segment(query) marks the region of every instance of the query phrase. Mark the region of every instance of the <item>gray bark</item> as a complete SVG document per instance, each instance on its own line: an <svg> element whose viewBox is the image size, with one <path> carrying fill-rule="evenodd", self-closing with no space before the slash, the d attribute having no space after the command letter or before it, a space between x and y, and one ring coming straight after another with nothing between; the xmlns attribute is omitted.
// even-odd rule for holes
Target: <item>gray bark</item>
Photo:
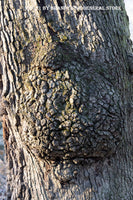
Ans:
<svg viewBox="0 0 133 200"><path fill-rule="evenodd" d="M131 103L132 99L132 56L129 31L128 26L128 20L124 5L123 0L108 2L104 0L94 1L84 1L44 0L40 1L2 0L0 9L1 25L0 37L2 42L1 47L2 84L1 82L2 98L3 133L5 144L8 167L7 186L7 198L12 200L21 199L46 200L55 199L68 200L72 199L79 200L133 200L133 172L132 147L133 143L132 130L132 122L133 116ZM107 6L111 4L114 6L120 6L121 10L102 11L76 10L44 10L42 6Z"/></svg>

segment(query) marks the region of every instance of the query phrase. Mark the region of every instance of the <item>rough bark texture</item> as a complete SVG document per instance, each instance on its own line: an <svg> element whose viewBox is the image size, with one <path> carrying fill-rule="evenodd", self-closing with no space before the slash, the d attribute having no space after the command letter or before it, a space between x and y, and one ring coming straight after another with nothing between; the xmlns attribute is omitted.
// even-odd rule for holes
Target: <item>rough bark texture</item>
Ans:
<svg viewBox="0 0 133 200"><path fill-rule="evenodd" d="M133 116L131 102L132 98L131 94L132 86L132 57L131 46L129 38L128 19L125 10L123 0L116 1L114 0L108 2L104 0L98 1L44 0L40 1L2 0L0 13L1 21L1 28L0 33L1 41L1 68L2 80L1 84L2 94L3 134L5 143L8 166L7 189L7 193L8 199L16 200L17 199L50 200L54 199L68 200L73 199L78 200L133 200L133 162L132 158L133 151L132 122ZM44 10L43 6L53 6L106 6L110 5L117 6L121 6L121 11L111 10L100 11L76 10Z"/></svg>

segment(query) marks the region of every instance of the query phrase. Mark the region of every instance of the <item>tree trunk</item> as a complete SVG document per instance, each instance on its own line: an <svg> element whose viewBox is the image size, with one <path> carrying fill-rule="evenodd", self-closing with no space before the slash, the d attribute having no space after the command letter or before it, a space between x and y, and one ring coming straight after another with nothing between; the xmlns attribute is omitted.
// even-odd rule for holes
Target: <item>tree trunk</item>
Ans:
<svg viewBox="0 0 133 200"><path fill-rule="evenodd" d="M129 38L128 19L126 14L123 0L115 1L97 0L99 1L63 0L38 0L33 2L29 0L9 0L2 0L0 13L1 21L0 35L1 39L1 67L2 81L1 85L2 93L2 105L1 112L3 116L3 135L5 143L7 161L8 165L7 188L7 199L38 200L68 200L73 199L78 200L133 200L133 149L132 125L133 115L131 102L132 98L132 60L131 43ZM87 6L104 6L105 10L86 10ZM108 6L119 6L122 10L109 10ZM66 6L66 8L59 10L54 6ZM75 7L83 6L79 10Z"/></svg>

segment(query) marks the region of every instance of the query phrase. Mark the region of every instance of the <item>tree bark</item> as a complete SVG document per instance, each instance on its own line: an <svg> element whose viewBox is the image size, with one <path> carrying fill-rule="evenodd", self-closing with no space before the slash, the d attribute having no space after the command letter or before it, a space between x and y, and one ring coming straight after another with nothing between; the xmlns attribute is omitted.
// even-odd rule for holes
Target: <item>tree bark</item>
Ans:
<svg viewBox="0 0 133 200"><path fill-rule="evenodd" d="M128 22L123 0L108 2L104 0L93 1L49 0L28 1L14 0L2 0L0 8L1 27L0 27L1 49L1 72L2 80L1 84L2 96L2 106L1 111L3 118L3 135L5 143L7 161L8 165L7 188L7 199L44 200L56 199L67 200L73 199L78 200L133 200L133 155L132 122L133 118L132 105L132 54ZM85 9L88 6L119 6L121 10L99 10L93 11ZM84 9L72 9L75 6L84 6ZM54 7L66 6L66 9L60 10Z"/></svg>

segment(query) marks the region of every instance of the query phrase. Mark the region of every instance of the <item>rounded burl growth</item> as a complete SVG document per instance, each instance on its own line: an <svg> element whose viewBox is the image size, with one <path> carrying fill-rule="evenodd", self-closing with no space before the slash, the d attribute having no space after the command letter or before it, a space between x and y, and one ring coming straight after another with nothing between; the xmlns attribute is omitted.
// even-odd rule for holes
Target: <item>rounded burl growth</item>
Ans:
<svg viewBox="0 0 133 200"><path fill-rule="evenodd" d="M67 160L95 158L102 158L107 157L114 153L120 141L121 133L121 101L120 96L116 88L114 88L110 81L103 76L106 72L106 66L101 66L85 65L76 61L72 61L70 62L64 62L64 64L56 68L42 66L34 67L26 72L24 72L21 78L22 80L22 85L20 91L19 113L22 128L21 138L34 154L42 158L56 161L63 160Z"/></svg>

